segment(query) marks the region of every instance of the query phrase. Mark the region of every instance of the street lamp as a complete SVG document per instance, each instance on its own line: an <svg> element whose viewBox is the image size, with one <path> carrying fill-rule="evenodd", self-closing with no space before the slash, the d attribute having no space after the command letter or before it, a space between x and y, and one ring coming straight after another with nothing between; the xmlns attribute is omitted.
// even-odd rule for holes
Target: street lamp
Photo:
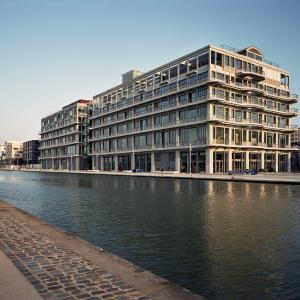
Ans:
<svg viewBox="0 0 300 300"><path fill-rule="evenodd" d="M192 147L190 143L189 146L189 172L191 175L191 168L192 164L191 159L191 155Z"/></svg>

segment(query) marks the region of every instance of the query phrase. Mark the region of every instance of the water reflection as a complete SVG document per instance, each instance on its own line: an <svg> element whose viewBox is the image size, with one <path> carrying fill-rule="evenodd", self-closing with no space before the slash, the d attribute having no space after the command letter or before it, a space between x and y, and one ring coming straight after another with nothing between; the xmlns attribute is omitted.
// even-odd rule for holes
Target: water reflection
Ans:
<svg viewBox="0 0 300 300"><path fill-rule="evenodd" d="M300 225L299 186L210 181L186 180L108 176L49 174L36 174L12 172L0 172L0 196L7 199L22 208L50 222L76 234L156 273L210 298L296 298L300 296L300 241L299 237Z"/></svg>

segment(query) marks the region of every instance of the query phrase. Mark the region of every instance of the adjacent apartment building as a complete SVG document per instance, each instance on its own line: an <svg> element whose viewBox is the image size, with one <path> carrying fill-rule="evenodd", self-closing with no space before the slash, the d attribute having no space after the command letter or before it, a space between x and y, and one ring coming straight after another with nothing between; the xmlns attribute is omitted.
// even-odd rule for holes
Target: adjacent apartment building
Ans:
<svg viewBox="0 0 300 300"><path fill-rule="evenodd" d="M8 165L20 165L22 164L23 156L23 142L19 141L6 141L5 144L5 164Z"/></svg>
<svg viewBox="0 0 300 300"><path fill-rule="evenodd" d="M39 165L40 149L40 141L38 140L31 140L23 143L23 164L27 166Z"/></svg>
<svg viewBox="0 0 300 300"><path fill-rule="evenodd" d="M178 172L188 172L225 173L230 170L241 171L248 169L286 172L291 170L291 134L294 129L290 119L297 115L297 110L291 106L297 102L298 97L290 92L290 73L277 65L266 60L261 50L253 46L238 50L228 47L217 47L209 45L156 68L144 74L134 71L124 74L122 83L93 97L90 142L93 169L104 170L123 170L140 169L144 171L166 170ZM43 158L50 164L52 159Z"/></svg>
<svg viewBox="0 0 300 300"><path fill-rule="evenodd" d="M88 146L88 118L91 108L91 101L81 99L63 107L60 111L45 117L41 121L41 126L40 159L41 167L44 169L64 170L62 169L75 170L89 169Z"/></svg>

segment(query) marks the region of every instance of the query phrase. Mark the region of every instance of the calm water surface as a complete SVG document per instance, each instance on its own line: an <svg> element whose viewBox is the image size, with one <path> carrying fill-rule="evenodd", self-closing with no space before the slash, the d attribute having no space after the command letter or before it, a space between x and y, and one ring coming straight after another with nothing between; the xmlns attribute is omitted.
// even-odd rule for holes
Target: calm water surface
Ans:
<svg viewBox="0 0 300 300"><path fill-rule="evenodd" d="M130 261L202 295L210 299L271 299L283 299L300 298L300 186L267 184L223 182L153 178L142 178L110 176L9 172L0 173L0 197L29 212L49 222L78 235Z"/></svg>

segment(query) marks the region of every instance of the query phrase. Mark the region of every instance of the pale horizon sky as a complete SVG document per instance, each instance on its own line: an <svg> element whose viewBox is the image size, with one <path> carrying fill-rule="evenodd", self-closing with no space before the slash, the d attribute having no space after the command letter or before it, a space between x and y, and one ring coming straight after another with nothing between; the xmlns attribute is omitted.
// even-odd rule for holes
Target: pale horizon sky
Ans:
<svg viewBox="0 0 300 300"><path fill-rule="evenodd" d="M0 0L0 38L1 42L0 71L0 143L10 140L27 140L39 138L40 122L41 118L80 98L90 99L97 94L120 83L122 74L132 69L147 71L209 44L219 45L226 44L239 49L255 44L264 52L266 59L279 63L281 67L291 72L291 81L292 93L300 94L300 65L299 58L300 36L298 31L300 27L300 1L294 0L254 0L250 2L231 0L202 1L198 0L138 0L108 0L104 1L98 0Z"/></svg>

